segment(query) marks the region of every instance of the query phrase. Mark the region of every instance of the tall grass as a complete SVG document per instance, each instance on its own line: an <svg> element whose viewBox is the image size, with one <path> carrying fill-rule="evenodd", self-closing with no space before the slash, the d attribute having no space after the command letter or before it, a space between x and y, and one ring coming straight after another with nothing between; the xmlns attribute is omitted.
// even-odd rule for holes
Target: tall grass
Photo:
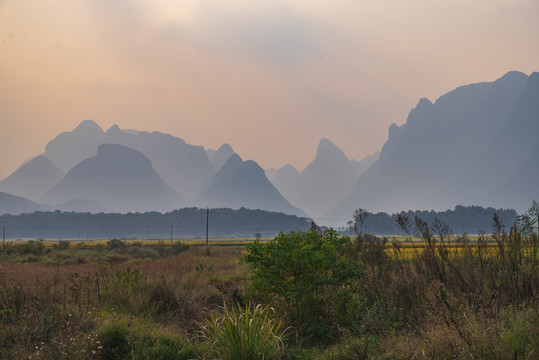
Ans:
<svg viewBox="0 0 539 360"><path fill-rule="evenodd" d="M284 346L283 340L288 330L284 329L281 321L276 321L271 317L275 315L273 308L267 306L265 307L259 304L255 308L249 303L243 308L237 305L230 308L224 307L224 313L220 316L215 317L214 314L206 323L205 332L217 356L222 359L241 360L276 359L281 357Z"/></svg>

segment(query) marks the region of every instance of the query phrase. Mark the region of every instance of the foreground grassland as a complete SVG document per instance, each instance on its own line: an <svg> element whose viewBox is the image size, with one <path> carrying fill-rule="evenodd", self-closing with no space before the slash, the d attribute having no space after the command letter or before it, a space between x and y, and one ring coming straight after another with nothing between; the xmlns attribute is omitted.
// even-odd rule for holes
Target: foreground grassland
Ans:
<svg viewBox="0 0 539 360"><path fill-rule="evenodd" d="M106 242L73 244L63 241L49 244L38 241L12 243L0 248L0 359L269 359L539 359L539 260L537 236L511 232L496 231L491 235L472 239L451 237L447 234L431 235L426 225L420 238L380 239L368 235L349 238L330 232L283 234L272 240L257 241L249 245L214 242L210 247L173 242L124 242L116 239Z"/></svg>

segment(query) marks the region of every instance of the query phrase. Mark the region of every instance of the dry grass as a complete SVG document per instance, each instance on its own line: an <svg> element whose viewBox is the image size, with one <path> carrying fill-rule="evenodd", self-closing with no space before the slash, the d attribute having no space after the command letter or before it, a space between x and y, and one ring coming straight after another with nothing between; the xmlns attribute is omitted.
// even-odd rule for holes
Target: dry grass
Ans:
<svg viewBox="0 0 539 360"><path fill-rule="evenodd" d="M122 316L136 320L137 328L150 321L153 325L147 328L173 332L187 339L196 335L199 329L198 323L202 322L225 302L231 304L241 300L238 294L245 287L246 267L238 261L241 249L232 247L212 248L195 247L178 255L149 261L139 261L117 264L84 264L56 265L37 263L12 263L0 265L0 358L13 359L34 357L43 358L91 358L99 355L99 345L96 341L97 337L110 322L112 318Z"/></svg>
<svg viewBox="0 0 539 360"><path fill-rule="evenodd" d="M0 248L0 359L38 358L47 359L98 359L125 348L132 354L123 358L165 359L163 353L185 358L209 358L212 346L200 335L201 325L213 315L218 318L223 306L245 305L249 299L246 290L251 274L241 259L246 248L242 244L222 246L194 246L176 255L159 251L172 248L164 241L161 250L154 244L129 243L121 249L109 249L106 243L71 245L66 249L46 245L46 254L22 256ZM352 241L342 255L362 261L363 267L356 293L352 294L343 309L339 336L333 346L322 350L302 348L302 340L292 336L285 343L285 357L290 359L371 358L400 359L468 358L485 359L539 359L539 263L536 238L511 231L459 243L451 238L451 244L413 239L416 248L401 239L386 242Z"/></svg>

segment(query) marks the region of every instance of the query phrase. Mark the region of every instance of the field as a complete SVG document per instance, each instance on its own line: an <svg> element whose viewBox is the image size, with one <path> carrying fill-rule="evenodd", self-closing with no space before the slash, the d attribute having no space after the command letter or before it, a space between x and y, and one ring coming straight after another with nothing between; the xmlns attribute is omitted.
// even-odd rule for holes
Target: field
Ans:
<svg viewBox="0 0 539 360"><path fill-rule="evenodd" d="M49 242L34 241L9 243L0 249L0 359L188 359L243 358L232 345L248 344L246 332L230 341L228 332L255 323L256 343L266 358L299 359L433 359L455 358L496 359L539 359L539 266L537 237L513 231L466 239L426 234L419 238L377 238L367 235L352 238L313 231L253 242L254 239L210 239L210 247L204 246L205 240L178 242L163 241ZM262 330L271 337L265 347L259 346L263 340ZM252 319L241 326L241 318ZM271 268L263 267L271 258Z"/></svg>

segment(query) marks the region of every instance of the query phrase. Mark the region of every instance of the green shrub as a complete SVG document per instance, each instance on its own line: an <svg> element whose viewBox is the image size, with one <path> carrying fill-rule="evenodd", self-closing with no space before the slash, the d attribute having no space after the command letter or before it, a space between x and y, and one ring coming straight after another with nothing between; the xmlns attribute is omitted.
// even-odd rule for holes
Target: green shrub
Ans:
<svg viewBox="0 0 539 360"><path fill-rule="evenodd" d="M176 241L170 248L169 253L172 255L176 255L187 250L189 247L190 246L186 245L179 241Z"/></svg>
<svg viewBox="0 0 539 360"><path fill-rule="evenodd" d="M57 249L62 250L68 249L70 245L70 241L66 240L59 240L57 244L53 244L53 248Z"/></svg>
<svg viewBox="0 0 539 360"><path fill-rule="evenodd" d="M211 321L208 320L206 326L206 336L210 341L217 356L222 359L239 360L272 359L276 359L280 358L283 348L283 338L286 334L286 329L282 330L282 322L276 322L272 317L274 310L269 307L263 307L259 305L253 308L249 303L244 309L235 306L230 310L225 307L223 316L215 318L212 314Z"/></svg>
<svg viewBox="0 0 539 360"><path fill-rule="evenodd" d="M245 259L252 271L251 293L256 297L265 297L283 309L288 320L299 333L303 341L310 343L325 343L334 342L339 335L339 314L345 312L343 308L354 293L350 289L358 284L357 280L361 273L360 263L338 255L343 247L350 239L346 236L340 237L332 228L322 233L315 231L286 234L282 233L273 240L263 244L257 241L248 245Z"/></svg>
<svg viewBox="0 0 539 360"><path fill-rule="evenodd" d="M107 245L110 250L112 250L125 247L126 245L124 242L118 239L112 239L108 241L107 240Z"/></svg>
<svg viewBox="0 0 539 360"><path fill-rule="evenodd" d="M16 246L18 252L22 255L30 254L31 255L38 256L48 252L48 249L46 249L43 243L43 239L38 239L40 240L29 240L28 242L17 245Z"/></svg>
<svg viewBox="0 0 539 360"><path fill-rule="evenodd" d="M100 333L98 337L102 347L100 355L100 359L114 360L125 359L129 355L130 349L128 338L129 333L127 327L122 324L110 324Z"/></svg>

